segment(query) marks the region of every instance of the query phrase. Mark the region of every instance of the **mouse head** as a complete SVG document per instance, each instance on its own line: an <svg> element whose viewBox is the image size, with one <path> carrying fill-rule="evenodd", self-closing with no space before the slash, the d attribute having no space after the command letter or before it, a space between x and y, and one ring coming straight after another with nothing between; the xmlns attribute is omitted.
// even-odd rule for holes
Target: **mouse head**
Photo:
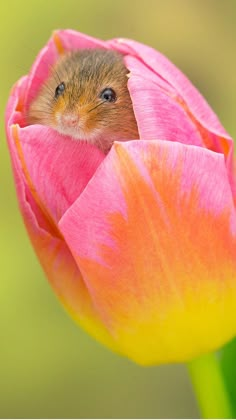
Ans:
<svg viewBox="0 0 236 420"><path fill-rule="evenodd" d="M137 128L127 84L128 71L124 64L122 55L114 51L97 49L80 50L64 54L52 70L52 74L43 87L38 97L32 104L29 113L29 121L35 123L40 119L40 123L51 126L62 134L71 136L76 139L86 140L92 142L106 142L112 144L114 140L120 140L138 138Z"/></svg>

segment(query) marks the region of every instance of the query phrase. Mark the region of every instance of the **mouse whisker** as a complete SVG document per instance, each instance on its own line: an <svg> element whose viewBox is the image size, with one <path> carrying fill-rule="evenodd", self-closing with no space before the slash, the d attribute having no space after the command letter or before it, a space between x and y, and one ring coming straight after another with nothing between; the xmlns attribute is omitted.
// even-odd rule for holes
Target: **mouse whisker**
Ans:
<svg viewBox="0 0 236 420"><path fill-rule="evenodd" d="M88 111L88 113L92 111L107 101L103 101L101 102L97 105Z"/></svg>

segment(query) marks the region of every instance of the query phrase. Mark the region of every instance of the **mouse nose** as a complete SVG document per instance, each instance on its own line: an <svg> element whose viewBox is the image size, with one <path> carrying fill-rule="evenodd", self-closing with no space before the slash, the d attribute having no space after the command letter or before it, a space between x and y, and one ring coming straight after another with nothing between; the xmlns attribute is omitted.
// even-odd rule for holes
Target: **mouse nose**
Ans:
<svg viewBox="0 0 236 420"><path fill-rule="evenodd" d="M61 116L61 122L62 124L70 127L74 127L78 122L79 120L79 116L72 114L65 114Z"/></svg>

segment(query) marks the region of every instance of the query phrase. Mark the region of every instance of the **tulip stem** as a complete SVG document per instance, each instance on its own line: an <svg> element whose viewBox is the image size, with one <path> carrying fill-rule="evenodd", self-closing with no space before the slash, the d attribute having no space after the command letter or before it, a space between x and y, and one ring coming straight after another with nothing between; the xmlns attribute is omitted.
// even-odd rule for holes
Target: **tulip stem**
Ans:
<svg viewBox="0 0 236 420"><path fill-rule="evenodd" d="M222 419L233 418L230 403L225 386L224 381L218 359L216 354L210 353L211 354L204 355L188 363L188 368L191 379L202 417L203 418L220 418Z"/></svg>

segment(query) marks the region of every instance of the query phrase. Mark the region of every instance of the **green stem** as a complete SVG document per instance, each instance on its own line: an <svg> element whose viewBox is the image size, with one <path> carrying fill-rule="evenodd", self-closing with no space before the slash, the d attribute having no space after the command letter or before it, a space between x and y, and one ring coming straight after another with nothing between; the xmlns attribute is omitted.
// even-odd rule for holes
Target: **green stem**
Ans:
<svg viewBox="0 0 236 420"><path fill-rule="evenodd" d="M188 367L195 393L200 409L203 418L223 418L221 419L233 418L230 404L222 375L221 369L217 357L215 353L209 353L211 354L204 355L188 363Z"/></svg>

